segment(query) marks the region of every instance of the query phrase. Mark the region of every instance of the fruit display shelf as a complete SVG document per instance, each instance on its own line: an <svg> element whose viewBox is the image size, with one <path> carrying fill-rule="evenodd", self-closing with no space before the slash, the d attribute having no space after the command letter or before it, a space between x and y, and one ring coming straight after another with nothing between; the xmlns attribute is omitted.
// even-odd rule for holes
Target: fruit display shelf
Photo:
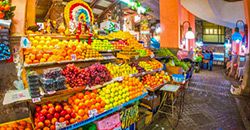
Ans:
<svg viewBox="0 0 250 130"><path fill-rule="evenodd" d="M122 50L103 50L101 51L97 51L100 53L105 53L116 52L120 52Z"/></svg>
<svg viewBox="0 0 250 130"><path fill-rule="evenodd" d="M109 115L111 115L111 114L116 112L127 106L128 106L145 97L148 93L147 92L143 94L142 95L135 98L119 106L113 108L104 112L103 113L96 116L94 116L86 120L73 124L63 128L60 129L62 130L69 130L76 129L80 127L90 123L98 120Z"/></svg>
<svg viewBox="0 0 250 130"><path fill-rule="evenodd" d="M54 99L57 99L65 96L74 94L78 92L80 92L84 90L92 90L99 89L106 86L107 85L113 83L117 81L121 81L125 78L123 77L115 77L117 78L113 78L112 80L105 83L101 85L89 86L88 86L85 88L80 88L82 87L76 88L69 88L65 90L56 91L48 94L46 94L39 98L33 98L29 101L31 102L39 104L44 103L48 101L50 101ZM147 74L152 74L160 71L163 69L159 68L161 69L151 70L153 71L148 71L140 73L134 74L129 75L129 77L138 77L143 76Z"/></svg>
<svg viewBox="0 0 250 130"><path fill-rule="evenodd" d="M66 64L72 63L83 62L98 61L113 60L114 60L117 58L113 56L107 56L109 57L95 58L84 59L74 60L61 61L57 62L47 62L43 63L29 64L24 63L24 67L26 68L39 67L49 66L53 65Z"/></svg>
<svg viewBox="0 0 250 130"><path fill-rule="evenodd" d="M33 37L36 36L41 36L54 38L64 40L76 39L76 35L69 35L65 36L65 35L51 34L28 34L27 36ZM87 35L80 35L79 38L82 39L87 39L91 36Z"/></svg>

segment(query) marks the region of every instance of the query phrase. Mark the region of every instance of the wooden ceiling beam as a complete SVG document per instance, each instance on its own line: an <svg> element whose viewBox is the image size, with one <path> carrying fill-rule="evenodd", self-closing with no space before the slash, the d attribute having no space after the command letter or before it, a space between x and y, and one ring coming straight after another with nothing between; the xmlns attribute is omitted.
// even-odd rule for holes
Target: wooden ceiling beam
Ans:
<svg viewBox="0 0 250 130"><path fill-rule="evenodd" d="M115 0L115 2L114 2L109 6L98 16L98 20L102 17L109 11L113 9L120 1L119 0Z"/></svg>
<svg viewBox="0 0 250 130"><path fill-rule="evenodd" d="M104 10L107 8L99 5L96 5L92 7L92 9L95 8L99 9Z"/></svg>
<svg viewBox="0 0 250 130"><path fill-rule="evenodd" d="M95 6L100 0L93 0L90 4L90 6L91 8Z"/></svg>

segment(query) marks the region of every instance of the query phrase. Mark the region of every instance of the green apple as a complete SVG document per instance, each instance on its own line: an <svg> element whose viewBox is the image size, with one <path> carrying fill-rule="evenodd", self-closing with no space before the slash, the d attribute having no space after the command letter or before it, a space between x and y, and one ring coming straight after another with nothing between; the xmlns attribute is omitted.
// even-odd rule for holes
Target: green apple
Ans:
<svg viewBox="0 0 250 130"><path fill-rule="evenodd" d="M106 94L105 97L107 99L111 98L110 97L110 94Z"/></svg>
<svg viewBox="0 0 250 130"><path fill-rule="evenodd" d="M110 94L111 98L115 97L115 95L116 94L112 93Z"/></svg>
<svg viewBox="0 0 250 130"><path fill-rule="evenodd" d="M111 97L109 100L110 103L113 103L114 101L113 97L112 99Z"/></svg>
<svg viewBox="0 0 250 130"><path fill-rule="evenodd" d="M128 97L125 99L126 101L127 102L131 99Z"/></svg>

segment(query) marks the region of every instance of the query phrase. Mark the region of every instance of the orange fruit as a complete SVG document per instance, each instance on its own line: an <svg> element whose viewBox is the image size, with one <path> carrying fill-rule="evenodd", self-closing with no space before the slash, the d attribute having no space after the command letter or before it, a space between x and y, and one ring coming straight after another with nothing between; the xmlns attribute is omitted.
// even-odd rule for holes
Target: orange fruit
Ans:
<svg viewBox="0 0 250 130"><path fill-rule="evenodd" d="M75 105L78 105L80 103L80 99L75 99L74 102Z"/></svg>
<svg viewBox="0 0 250 130"><path fill-rule="evenodd" d="M5 15L4 13L0 11L0 19L3 19Z"/></svg>
<svg viewBox="0 0 250 130"><path fill-rule="evenodd" d="M83 99L84 98L84 94L82 93L78 93L77 96L79 99Z"/></svg>
<svg viewBox="0 0 250 130"><path fill-rule="evenodd" d="M5 5L4 9L5 11L9 11L10 10L10 6L9 5Z"/></svg>
<svg viewBox="0 0 250 130"><path fill-rule="evenodd" d="M83 117L84 120L88 119L88 115L86 113Z"/></svg>
<svg viewBox="0 0 250 130"><path fill-rule="evenodd" d="M27 122L25 121L21 121L18 123L22 126L26 126L27 124Z"/></svg>
<svg viewBox="0 0 250 130"><path fill-rule="evenodd" d="M84 109L85 107L84 103L82 102L80 102L79 105L78 105L80 109Z"/></svg>
<svg viewBox="0 0 250 130"><path fill-rule="evenodd" d="M85 112L83 109L79 109L78 112L79 117L80 116L84 116Z"/></svg>

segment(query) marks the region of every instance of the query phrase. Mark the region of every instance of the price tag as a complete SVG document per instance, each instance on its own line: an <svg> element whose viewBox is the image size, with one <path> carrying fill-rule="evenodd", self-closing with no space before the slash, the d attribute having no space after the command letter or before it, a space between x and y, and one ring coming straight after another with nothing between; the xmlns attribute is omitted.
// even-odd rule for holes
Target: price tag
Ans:
<svg viewBox="0 0 250 130"><path fill-rule="evenodd" d="M55 94L57 92L55 91L51 91L47 92L49 95Z"/></svg>
<svg viewBox="0 0 250 130"><path fill-rule="evenodd" d="M89 117L92 117L98 115L98 113L96 109L92 109L94 110L90 110L88 111Z"/></svg>
<svg viewBox="0 0 250 130"><path fill-rule="evenodd" d="M129 74L129 77L133 77L135 75L133 74Z"/></svg>
<svg viewBox="0 0 250 130"><path fill-rule="evenodd" d="M142 71L142 75L145 75L147 73L143 72Z"/></svg>
<svg viewBox="0 0 250 130"><path fill-rule="evenodd" d="M118 77L114 80L117 81L122 81L123 79L123 77Z"/></svg>
<svg viewBox="0 0 250 130"><path fill-rule="evenodd" d="M42 101L41 100L41 98L39 97L37 98L32 98L32 102L34 103Z"/></svg>
<svg viewBox="0 0 250 130"><path fill-rule="evenodd" d="M153 58L156 56L153 54L151 54L150 57Z"/></svg>
<svg viewBox="0 0 250 130"><path fill-rule="evenodd" d="M30 48L31 46L31 44L29 40L27 40L29 39L25 37L21 37L20 44L21 44L21 48Z"/></svg>
<svg viewBox="0 0 250 130"><path fill-rule="evenodd" d="M75 54L71 54L71 59L75 61L77 59Z"/></svg>
<svg viewBox="0 0 250 130"><path fill-rule="evenodd" d="M63 128L67 126L66 123L67 122L56 122L55 124L56 130L62 129Z"/></svg>
<svg viewBox="0 0 250 130"><path fill-rule="evenodd" d="M138 54L136 57L135 55L135 59L138 60L139 58Z"/></svg>

